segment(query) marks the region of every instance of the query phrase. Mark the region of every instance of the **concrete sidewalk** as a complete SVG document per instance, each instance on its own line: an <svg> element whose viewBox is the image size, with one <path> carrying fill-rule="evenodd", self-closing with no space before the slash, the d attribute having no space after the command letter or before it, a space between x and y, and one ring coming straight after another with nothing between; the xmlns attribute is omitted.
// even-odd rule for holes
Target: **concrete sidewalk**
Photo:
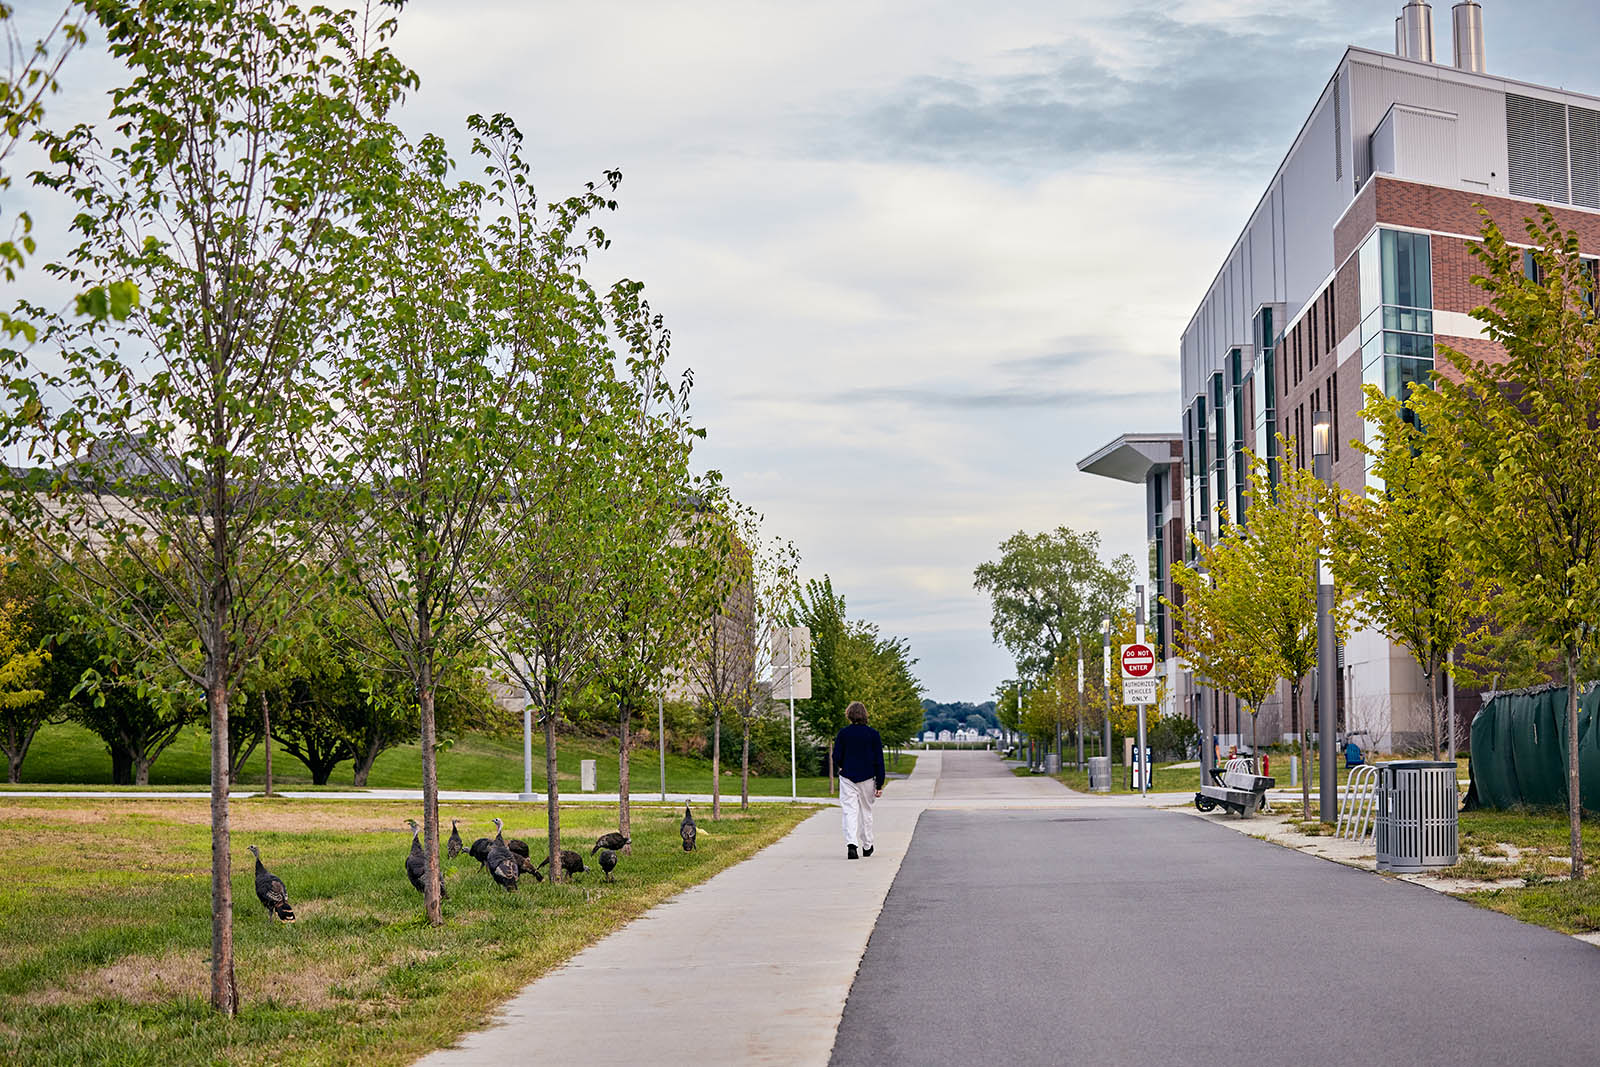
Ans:
<svg viewBox="0 0 1600 1067"><path fill-rule="evenodd" d="M822 811L749 860L669 900L533 983L504 1006L495 1024L419 1061L429 1067L528 1062L533 1053L552 1062L648 1063L657 1065L820 1064L827 1063L843 1008L882 905L939 775L942 753L922 753L912 777L891 783L875 806L876 849L873 857L847 862L838 813Z"/></svg>
<svg viewBox="0 0 1600 1067"><path fill-rule="evenodd" d="M43 799L108 799L131 800L169 799L210 799L210 791L158 790L110 790L100 791L63 789L59 790L0 790L0 798ZM274 798L318 800L409 800L421 803L421 789L365 789L348 791L274 790ZM452 790L440 790L439 799L443 802L525 803L542 805L547 801L544 792L536 793L527 801L520 792ZM802 795L798 797L751 794L750 803L792 803L838 805L837 797ZM561 801L614 804L620 799L617 793L571 791L560 794ZM699 806L710 806L712 795L668 792L666 802L671 805L693 804ZM633 792L630 799L636 804L662 803L660 794ZM229 796L233 799L247 799L262 796L260 790L231 790ZM739 803L739 794L736 789L732 794L725 793L720 797L723 805Z"/></svg>

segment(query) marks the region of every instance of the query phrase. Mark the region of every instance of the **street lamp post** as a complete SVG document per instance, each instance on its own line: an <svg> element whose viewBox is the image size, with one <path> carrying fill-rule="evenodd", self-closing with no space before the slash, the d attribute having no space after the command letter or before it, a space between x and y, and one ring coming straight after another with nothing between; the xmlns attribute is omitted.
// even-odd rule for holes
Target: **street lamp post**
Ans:
<svg viewBox="0 0 1600 1067"><path fill-rule="evenodd" d="M1209 702L1204 693L1199 693L1200 698L1197 702L1197 713L1201 735L1201 782L1205 783L1210 781L1208 772L1215 765L1214 728ZM1210 543L1209 516L1201 516L1196 523L1196 531L1201 542L1209 547ZM1203 557L1197 560L1197 570L1204 574Z"/></svg>
<svg viewBox="0 0 1600 1067"><path fill-rule="evenodd" d="M1146 705L1141 703L1137 705L1137 762L1140 769L1140 794L1146 796L1151 776L1150 762L1147 742L1146 717ZM1145 641L1145 588L1142 584L1137 586L1136 598L1137 602L1135 622L1136 628L1135 643L1143 645Z"/></svg>
<svg viewBox="0 0 1600 1067"><path fill-rule="evenodd" d="M1335 748L1335 736L1337 720L1337 652L1333 621L1334 591L1325 548L1319 555L1318 567L1317 617L1318 639L1318 724L1320 760L1319 801L1321 822L1331 825L1337 822L1337 768ZM1331 450L1331 415L1326 411L1315 411L1312 418L1313 455L1316 475L1330 491L1334 485Z"/></svg>
<svg viewBox="0 0 1600 1067"><path fill-rule="evenodd" d="M1078 754L1078 771L1084 770L1085 764L1083 729L1084 663L1082 635L1080 634L1077 640L1078 645L1077 698L1077 729L1076 733Z"/></svg>
<svg viewBox="0 0 1600 1067"><path fill-rule="evenodd" d="M1103 676L1105 695L1103 734L1103 753L1108 759L1108 770L1112 746L1112 736L1110 715L1112 706L1111 701L1111 659L1110 648L1112 616L1108 614L1104 617L1102 626L1103 642Z"/></svg>

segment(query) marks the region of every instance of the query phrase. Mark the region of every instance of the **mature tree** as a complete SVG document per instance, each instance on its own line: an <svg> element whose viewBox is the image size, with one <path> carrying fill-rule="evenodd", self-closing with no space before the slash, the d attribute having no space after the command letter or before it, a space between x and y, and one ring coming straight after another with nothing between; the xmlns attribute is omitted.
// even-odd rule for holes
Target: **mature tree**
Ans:
<svg viewBox="0 0 1600 1067"><path fill-rule="evenodd" d="M1348 593L1350 622L1374 626L1410 652L1422 670L1427 689L1433 758L1440 758L1442 712L1437 682L1451 652L1472 634L1477 589L1433 477L1422 456L1423 433L1403 398L1387 398L1375 386L1367 385L1363 416L1378 435L1375 440L1354 445L1370 461L1369 470L1375 481L1367 495L1356 497L1343 492L1329 527L1329 555L1340 585Z"/></svg>
<svg viewBox="0 0 1600 1067"><path fill-rule="evenodd" d="M1478 358L1439 346L1447 371L1435 375L1434 389L1414 391L1411 404L1426 430L1422 460L1428 478L1450 505L1449 529L1464 558L1494 587L1494 616L1527 632L1542 650L1559 657L1567 683L1566 744L1572 878L1583 878L1577 701L1582 667L1600 653L1600 499L1593 474L1600 466L1600 326L1593 309L1599 297L1591 264L1580 256L1578 234L1564 229L1542 205L1538 217L1525 223L1531 251L1510 244L1486 214L1482 239L1471 246L1483 272L1472 279L1488 296L1489 304L1473 312L1490 338L1504 349L1505 361Z"/></svg>
<svg viewBox="0 0 1600 1067"><path fill-rule="evenodd" d="M87 125L45 140L51 168L39 179L73 198L81 242L52 273L84 292L77 305L87 318L52 321L41 341L50 357L5 354L9 406L2 442L44 468L4 497L15 525L74 566L96 612L123 631L143 661L163 660L204 694L212 729L212 1007L235 1013L228 820L228 695L274 626L315 546L297 523L311 489L299 475L328 415L319 373L352 305L346 260L351 174L373 151L374 118L415 78L382 47L392 21L276 0L192 6L95 0L88 6L130 80L110 95L113 132L104 138ZM118 607L137 604L136 586L159 582L184 617L185 639L174 641L168 626ZM98 555L107 544L122 544L141 572L132 584Z"/></svg>
<svg viewBox="0 0 1600 1067"><path fill-rule="evenodd" d="M851 700L851 680L846 664L846 648L849 637L845 600L834 591L830 576L808 581L800 596L793 623L809 627L811 642L812 677L811 697L797 703L796 715L812 733L828 742L828 769L831 793L833 777L831 740L845 724L845 712Z"/></svg>
<svg viewBox="0 0 1600 1067"><path fill-rule="evenodd" d="M974 587L989 593L992 604L992 628L995 639L1012 653L1024 678L1042 678L1060 656L1076 653L1076 638L1098 633L1101 620L1127 599L1136 572L1131 557L1124 554L1109 562L1102 561L1099 532L1078 533L1062 525L1053 531L1032 535L1021 531L1002 542L1000 559L980 564L974 571Z"/></svg>
<svg viewBox="0 0 1600 1067"><path fill-rule="evenodd" d="M50 652L43 646L50 636L39 631L40 603L48 593L37 580L37 572L21 559L0 559L0 749L8 759L8 782L15 784L20 780L20 769L36 733L54 710L47 698Z"/></svg>
<svg viewBox="0 0 1600 1067"><path fill-rule="evenodd" d="M1254 715L1282 678L1290 684L1291 728L1300 740L1303 817L1309 818L1310 748L1302 726L1301 698L1306 677L1317 664L1317 569L1325 532L1318 513L1324 490L1310 469L1284 468L1277 486L1269 485L1265 460L1253 457L1249 480L1249 526L1226 525L1214 546L1196 538L1197 566L1174 565L1174 578L1184 594L1182 605L1174 605L1180 648L1197 673L1213 685L1234 692ZM1292 453L1286 443L1282 455Z"/></svg>

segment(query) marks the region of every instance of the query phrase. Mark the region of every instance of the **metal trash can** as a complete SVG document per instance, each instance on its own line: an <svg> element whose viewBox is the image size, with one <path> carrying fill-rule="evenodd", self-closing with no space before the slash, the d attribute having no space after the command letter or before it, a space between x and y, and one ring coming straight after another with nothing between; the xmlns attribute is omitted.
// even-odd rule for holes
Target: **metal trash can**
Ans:
<svg viewBox="0 0 1600 1067"><path fill-rule="evenodd" d="M1060 773L1061 769L1061 757L1055 753L1047 753L1044 758L1044 773L1048 775L1056 775Z"/></svg>
<svg viewBox="0 0 1600 1067"><path fill-rule="evenodd" d="M1392 761L1378 765L1377 808L1375 831L1377 869L1406 874L1456 864L1458 857L1458 823L1459 797L1456 764L1450 761Z"/></svg>
<svg viewBox="0 0 1600 1067"><path fill-rule="evenodd" d="M1107 793L1111 792L1112 776L1110 757L1105 756L1095 756L1088 759L1089 782L1091 791Z"/></svg>

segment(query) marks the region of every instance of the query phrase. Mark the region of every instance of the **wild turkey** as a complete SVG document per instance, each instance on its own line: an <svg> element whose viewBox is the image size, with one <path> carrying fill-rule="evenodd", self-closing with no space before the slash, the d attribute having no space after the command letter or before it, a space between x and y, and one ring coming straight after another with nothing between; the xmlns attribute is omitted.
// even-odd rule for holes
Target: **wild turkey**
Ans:
<svg viewBox="0 0 1600 1067"><path fill-rule="evenodd" d="M488 851L493 842L490 838L480 837L474 841L468 850L468 854L482 865L486 866Z"/></svg>
<svg viewBox="0 0 1600 1067"><path fill-rule="evenodd" d="M500 885L509 891L517 890L519 871L518 859L505 845L501 836L503 824L499 818L494 818L497 829L496 838L490 842L486 853L485 864L491 876Z"/></svg>
<svg viewBox="0 0 1600 1067"><path fill-rule="evenodd" d="M457 820L452 820L452 833L448 841L447 852L448 858L454 859L464 851L464 845L457 826Z"/></svg>
<svg viewBox="0 0 1600 1067"><path fill-rule="evenodd" d="M684 851L694 851L697 832L697 827L689 808L686 803L685 815L680 825L680 834Z"/></svg>
<svg viewBox="0 0 1600 1067"><path fill-rule="evenodd" d="M619 832L611 832L601 836L591 850L591 857L600 849L619 850L628 845L631 839Z"/></svg>
<svg viewBox="0 0 1600 1067"><path fill-rule="evenodd" d="M599 851L599 863L607 882L613 881L612 873L618 863L618 857L616 852L608 848Z"/></svg>
<svg viewBox="0 0 1600 1067"><path fill-rule="evenodd" d="M255 857L255 889L257 897L266 909L269 919L274 916L285 922L295 922L296 916L289 904L285 885L282 880L265 868L261 861L258 848L252 845L247 847Z"/></svg>
<svg viewBox="0 0 1600 1067"><path fill-rule="evenodd" d="M580 873L587 873L588 869L585 865L583 857L578 852L562 849L560 853L561 867L566 874L573 875ZM548 855L538 864L538 868L543 868L549 863Z"/></svg>
<svg viewBox="0 0 1600 1067"><path fill-rule="evenodd" d="M418 838L419 827L414 819L408 819L407 823L413 832L413 841L404 865L410 882L418 892L423 892L424 886L423 880L426 866L426 856ZM439 877L439 893L441 899L448 899L441 870Z"/></svg>

